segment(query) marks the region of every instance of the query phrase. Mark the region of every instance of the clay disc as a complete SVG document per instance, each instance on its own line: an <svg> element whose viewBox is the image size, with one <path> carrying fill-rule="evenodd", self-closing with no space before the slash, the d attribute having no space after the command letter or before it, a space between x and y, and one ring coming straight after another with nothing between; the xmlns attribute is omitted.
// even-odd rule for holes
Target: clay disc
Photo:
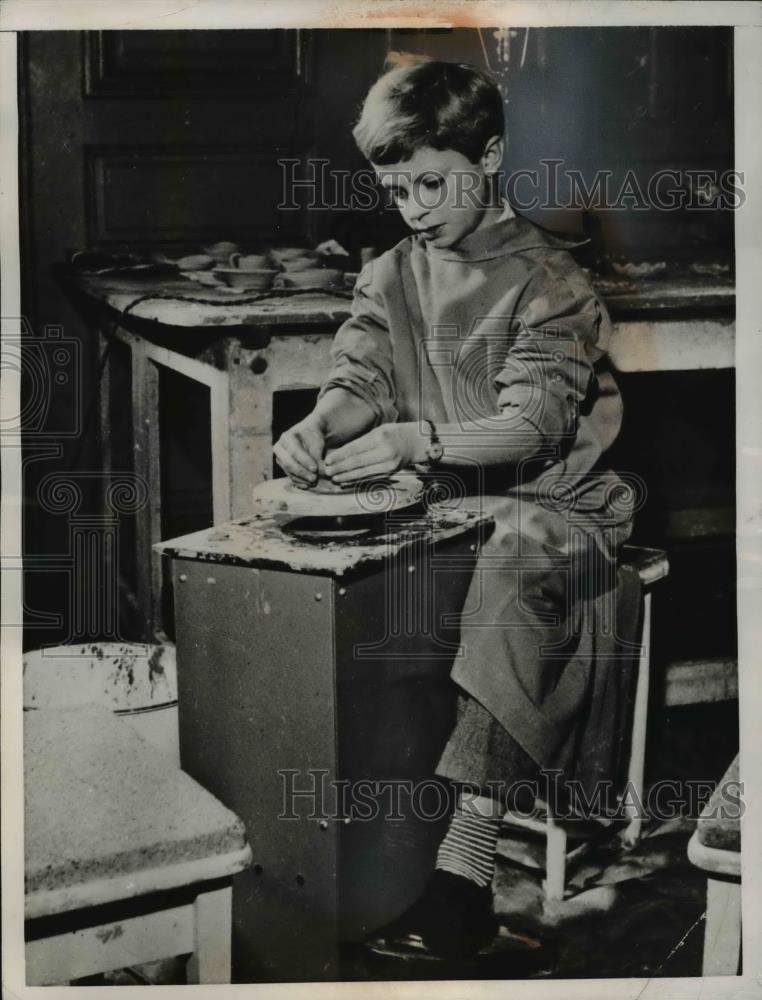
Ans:
<svg viewBox="0 0 762 1000"><path fill-rule="evenodd" d="M340 493L317 492L296 487L288 478L265 481L254 488L253 497L255 508L264 509L272 513L287 513L295 517L325 518L348 517L359 515L381 515L413 506L420 501L424 485L416 475L401 473L383 480L372 480L350 489L341 489Z"/></svg>
<svg viewBox="0 0 762 1000"><path fill-rule="evenodd" d="M309 488L308 492L315 494L343 494L354 491L352 489L348 489L328 478L323 476L319 476L315 485Z"/></svg>

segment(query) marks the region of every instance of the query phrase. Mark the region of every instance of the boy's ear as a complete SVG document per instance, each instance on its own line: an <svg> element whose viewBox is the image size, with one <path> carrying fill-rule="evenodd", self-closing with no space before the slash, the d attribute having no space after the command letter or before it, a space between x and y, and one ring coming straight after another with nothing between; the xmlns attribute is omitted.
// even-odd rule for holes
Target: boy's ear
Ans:
<svg viewBox="0 0 762 1000"><path fill-rule="evenodd" d="M485 146L484 151L481 157L481 164L486 174L493 174L498 172L501 166L504 152L504 141L502 136L496 135L488 140Z"/></svg>

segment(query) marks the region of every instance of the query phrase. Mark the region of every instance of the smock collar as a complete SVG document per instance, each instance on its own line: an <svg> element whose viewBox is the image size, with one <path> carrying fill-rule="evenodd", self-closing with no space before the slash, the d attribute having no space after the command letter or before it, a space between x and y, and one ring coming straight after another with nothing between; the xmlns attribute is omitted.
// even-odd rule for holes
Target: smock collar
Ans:
<svg viewBox="0 0 762 1000"><path fill-rule="evenodd" d="M443 260L477 262L532 249L569 249L583 246L589 243L588 239L581 240L554 234L532 223L506 205L502 216L494 223L470 234L453 247L437 248L427 244L419 237L414 237L413 242L431 256ZM511 217L505 218L512 211Z"/></svg>

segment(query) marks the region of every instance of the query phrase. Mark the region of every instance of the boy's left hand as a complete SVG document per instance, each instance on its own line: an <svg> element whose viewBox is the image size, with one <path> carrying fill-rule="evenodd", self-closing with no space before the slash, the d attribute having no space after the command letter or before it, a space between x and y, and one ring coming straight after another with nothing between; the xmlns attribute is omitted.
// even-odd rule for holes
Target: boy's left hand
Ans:
<svg viewBox="0 0 762 1000"><path fill-rule="evenodd" d="M428 439L420 430L417 422L383 424L330 453L325 460L325 474L337 483L352 483L371 477L388 475L400 469L426 460Z"/></svg>

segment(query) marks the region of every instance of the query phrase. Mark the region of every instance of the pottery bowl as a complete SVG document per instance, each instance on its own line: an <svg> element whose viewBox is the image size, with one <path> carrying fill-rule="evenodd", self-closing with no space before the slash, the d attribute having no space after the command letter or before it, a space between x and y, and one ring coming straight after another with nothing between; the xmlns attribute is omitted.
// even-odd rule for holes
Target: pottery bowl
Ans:
<svg viewBox="0 0 762 1000"><path fill-rule="evenodd" d="M215 275L213 271L206 270L196 271L186 271L184 270L180 272L183 277L206 286L217 287L220 285L220 281Z"/></svg>
<svg viewBox="0 0 762 1000"><path fill-rule="evenodd" d="M176 266L182 271L202 271L212 268L215 262L212 256L205 254L194 254L185 256L175 261Z"/></svg>
<svg viewBox="0 0 762 1000"><path fill-rule="evenodd" d="M276 284L281 287L318 288L323 288L334 285L343 287L344 281L344 273L338 270L326 268L311 268L306 270L284 272L279 275Z"/></svg>
<svg viewBox="0 0 762 1000"><path fill-rule="evenodd" d="M278 273L275 269L242 270L237 268L224 267L217 268L212 273L230 287L256 291L269 289Z"/></svg>
<svg viewBox="0 0 762 1000"><path fill-rule="evenodd" d="M303 270L316 267L320 262L320 255L304 248L276 248L271 251L271 257L276 264L286 271L292 271Z"/></svg>

